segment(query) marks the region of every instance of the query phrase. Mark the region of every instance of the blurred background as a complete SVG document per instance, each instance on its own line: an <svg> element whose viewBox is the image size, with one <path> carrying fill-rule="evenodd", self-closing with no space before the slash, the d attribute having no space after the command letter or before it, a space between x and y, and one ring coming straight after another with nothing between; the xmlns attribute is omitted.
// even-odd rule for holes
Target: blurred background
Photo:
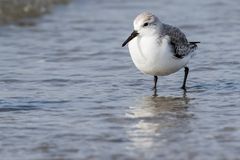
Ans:
<svg viewBox="0 0 240 160"><path fill-rule="evenodd" d="M0 24L4 24L15 23L25 18L29 18L38 17L45 13L49 13L53 6L57 4L65 4L69 2L71 0L1 0L0 3Z"/></svg>
<svg viewBox="0 0 240 160"><path fill-rule="evenodd" d="M185 0L184 2L176 0L137 1L119 0L0 0L0 7L0 145L0 155L3 160L44 160L115 159L159 159L170 160L174 159L195 160L205 159L218 160L222 159L235 160L239 159L240 141L240 58L239 51L240 31L239 0ZM122 42L129 36L133 28L132 24L136 15L146 10L155 14L164 22L178 27L185 33L189 41L201 41L196 55L190 62L190 72L187 84L188 88L185 94L180 88L184 74L183 70L169 76L159 78L158 87L158 97L152 97L153 77L144 75L137 70L133 64L127 48L121 48Z"/></svg>

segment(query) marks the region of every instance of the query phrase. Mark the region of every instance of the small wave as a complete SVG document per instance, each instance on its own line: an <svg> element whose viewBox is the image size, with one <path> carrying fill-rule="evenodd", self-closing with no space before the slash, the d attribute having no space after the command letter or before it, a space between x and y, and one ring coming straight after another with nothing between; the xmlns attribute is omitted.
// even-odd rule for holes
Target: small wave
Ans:
<svg viewBox="0 0 240 160"><path fill-rule="evenodd" d="M24 18L28 18L41 16L41 15L49 12L54 5L59 4L63 4L69 2L70 0L24 0L18 1L20 0L1 0L0 3L0 25L1 25L9 23L16 22ZM28 26L33 24L34 23L26 22L28 23L20 22L19 21L19 25L23 26L27 25Z"/></svg>
<svg viewBox="0 0 240 160"><path fill-rule="evenodd" d="M24 111L35 110L39 107L32 105L18 105L14 106L4 106L0 108L0 112L5 112L20 111Z"/></svg>

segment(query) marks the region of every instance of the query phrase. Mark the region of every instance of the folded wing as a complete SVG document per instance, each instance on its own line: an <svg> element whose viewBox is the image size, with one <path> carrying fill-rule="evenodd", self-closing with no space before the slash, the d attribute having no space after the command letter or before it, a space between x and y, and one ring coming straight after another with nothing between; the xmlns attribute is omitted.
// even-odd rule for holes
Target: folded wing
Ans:
<svg viewBox="0 0 240 160"><path fill-rule="evenodd" d="M199 42L188 42L188 41L185 35L179 28L171 26L167 24L163 24L163 36L168 35L170 38L170 43L172 46L174 52L174 56L181 59L193 52L197 47L197 43L201 43Z"/></svg>

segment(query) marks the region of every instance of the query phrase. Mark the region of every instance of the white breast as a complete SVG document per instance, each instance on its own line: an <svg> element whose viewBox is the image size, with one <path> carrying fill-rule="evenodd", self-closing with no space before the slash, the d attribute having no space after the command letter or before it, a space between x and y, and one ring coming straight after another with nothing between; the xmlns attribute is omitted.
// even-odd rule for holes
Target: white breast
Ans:
<svg viewBox="0 0 240 160"><path fill-rule="evenodd" d="M172 51L169 44L169 40L170 40L168 36L163 37L160 41L158 37L150 36L146 36L142 37L138 36L131 41L129 43L129 49L131 57L136 67L143 73L152 75L161 76L168 75L177 71L183 67L187 64L191 56L187 56L182 59L176 58L172 52Z"/></svg>

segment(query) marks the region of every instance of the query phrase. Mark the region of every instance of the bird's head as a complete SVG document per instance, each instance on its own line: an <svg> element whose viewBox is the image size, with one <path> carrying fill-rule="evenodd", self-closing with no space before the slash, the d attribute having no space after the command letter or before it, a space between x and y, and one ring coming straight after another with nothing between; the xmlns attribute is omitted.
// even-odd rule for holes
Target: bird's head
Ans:
<svg viewBox="0 0 240 160"><path fill-rule="evenodd" d="M149 12L144 12L140 14L135 18L133 25L134 27L134 31L132 33L122 45L122 47L124 46L134 38L137 36L151 36L158 33L159 32L162 25L162 24L158 18L156 16Z"/></svg>

